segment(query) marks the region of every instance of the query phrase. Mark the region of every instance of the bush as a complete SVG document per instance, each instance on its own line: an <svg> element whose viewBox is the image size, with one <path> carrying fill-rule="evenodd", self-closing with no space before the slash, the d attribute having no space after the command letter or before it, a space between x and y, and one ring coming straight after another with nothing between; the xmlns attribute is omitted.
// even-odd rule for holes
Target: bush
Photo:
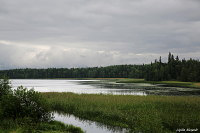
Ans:
<svg viewBox="0 0 200 133"><path fill-rule="evenodd" d="M0 133L8 132L25 133L35 133L50 132L54 133L59 132L68 132L79 133L83 133L83 131L79 128L70 125L66 125L62 123L54 121L52 121L52 114L45 99L42 97L41 93L37 92L32 89L28 90L28 89L23 87L23 86L18 87L16 90L12 90L8 79L0 79Z"/></svg>
<svg viewBox="0 0 200 133"><path fill-rule="evenodd" d="M0 85L2 91L3 89L3 93L1 93L0 106L0 117L2 117L2 113L4 118L11 118L15 119L20 118L29 118L34 122L50 121L52 118L52 114L49 109L48 105L47 105L45 100L41 95L40 93L35 91L32 89L28 90L28 89L23 87L23 86L18 87L16 90L11 90L11 87L8 80L4 79L5 80L1 80Z"/></svg>
<svg viewBox="0 0 200 133"><path fill-rule="evenodd" d="M12 90L11 91L11 86L9 85L10 83L8 79L6 78L2 79L0 79L0 102L2 98L2 96L6 95L11 94Z"/></svg>

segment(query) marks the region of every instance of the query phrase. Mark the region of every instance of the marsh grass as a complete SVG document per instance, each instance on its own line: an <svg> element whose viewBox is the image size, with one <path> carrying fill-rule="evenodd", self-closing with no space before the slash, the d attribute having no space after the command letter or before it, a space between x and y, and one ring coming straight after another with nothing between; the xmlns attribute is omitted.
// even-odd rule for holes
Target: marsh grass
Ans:
<svg viewBox="0 0 200 133"><path fill-rule="evenodd" d="M29 122L28 119L19 119L15 120L11 119L4 119L0 124L0 133L42 133L46 132L51 133L49 132L56 133L65 133L63 132L72 133L83 133L83 131L79 128L72 125L66 125L63 123L57 121L43 122L35 124Z"/></svg>
<svg viewBox="0 0 200 133"><path fill-rule="evenodd" d="M61 111L67 113L73 114L81 118L86 119L97 121L111 126L118 126L124 128L128 128L133 131L140 132L150 132L154 133L171 132L175 132L177 128L200 128L200 97L170 96L140 96L118 95L110 95L84 94L62 93L58 93L51 92L47 93L43 93L43 95L47 100L52 110L57 111Z"/></svg>
<svg viewBox="0 0 200 133"><path fill-rule="evenodd" d="M142 83L157 84L162 84L163 86L176 87L192 88L196 88L200 89L200 83L194 82L190 82L174 81L147 81L143 79L119 79L117 80L116 78L116 82L119 83Z"/></svg>

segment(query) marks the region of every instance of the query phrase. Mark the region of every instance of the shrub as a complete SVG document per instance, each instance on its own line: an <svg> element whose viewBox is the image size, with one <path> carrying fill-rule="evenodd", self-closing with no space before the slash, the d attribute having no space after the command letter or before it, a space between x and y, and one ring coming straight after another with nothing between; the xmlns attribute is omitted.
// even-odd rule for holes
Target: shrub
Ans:
<svg viewBox="0 0 200 133"><path fill-rule="evenodd" d="M50 121L52 118L52 113L51 113L47 104L45 100L41 95L40 93L35 91L32 89L28 90L28 89L23 87L23 86L18 87L16 90L11 90L11 87L8 80L4 79L5 80L1 80L0 84L1 90L3 90L0 101L0 117L2 117L2 113L4 118L11 118L15 119L20 118L29 118L34 122Z"/></svg>
<svg viewBox="0 0 200 133"><path fill-rule="evenodd" d="M6 95L11 94L12 91L11 88L9 80L7 78L1 79L0 80L0 102L2 98L2 96Z"/></svg>

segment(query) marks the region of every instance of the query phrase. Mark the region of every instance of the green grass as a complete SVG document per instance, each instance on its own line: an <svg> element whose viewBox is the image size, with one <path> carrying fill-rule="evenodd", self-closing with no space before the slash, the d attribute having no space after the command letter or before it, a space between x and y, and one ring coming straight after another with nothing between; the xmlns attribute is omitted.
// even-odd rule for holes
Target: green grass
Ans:
<svg viewBox="0 0 200 133"><path fill-rule="evenodd" d="M163 84L164 86L175 87L179 87L194 88L199 88L200 90L200 83L194 82L190 82L174 81L147 81L143 79L120 79L115 82L120 83L143 83L158 84Z"/></svg>
<svg viewBox="0 0 200 133"><path fill-rule="evenodd" d="M42 93L47 100L53 110L60 111L67 113L74 114L74 115L82 118L96 121L112 126L117 126L130 129L137 132L159 133L166 132L175 132L177 128L196 128L200 129L200 114L199 116L200 108L200 97L168 96L145 96L111 95L81 94L81 95L70 93L55 93L52 92L48 93Z"/></svg>
<svg viewBox="0 0 200 133"><path fill-rule="evenodd" d="M33 124L29 122L25 119L17 120L7 119L5 119L1 121L0 126L0 133L39 133L43 132L42 133L46 132L51 133L83 133L83 131L79 128L72 125L66 125L63 123L57 121L43 122L35 124Z"/></svg>
<svg viewBox="0 0 200 133"><path fill-rule="evenodd" d="M63 133L65 132L70 133L83 133L83 132L79 127L75 127L72 125L67 125L61 122L57 121L44 122L34 123L28 118L20 118L14 119L16 120L9 118L11 119L6 118L8 119L3 118L5 119L0 119L1 120L0 125L0 133L44 133L42 132Z"/></svg>

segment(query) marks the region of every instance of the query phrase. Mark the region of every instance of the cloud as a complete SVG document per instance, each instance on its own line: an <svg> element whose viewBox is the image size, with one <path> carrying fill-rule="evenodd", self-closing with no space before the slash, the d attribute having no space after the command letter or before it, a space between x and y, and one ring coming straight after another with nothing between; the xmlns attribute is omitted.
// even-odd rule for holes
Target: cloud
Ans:
<svg viewBox="0 0 200 133"><path fill-rule="evenodd" d="M82 48L69 48L62 46L51 46L47 48L45 47L40 47L33 45L13 45L17 43L0 41L0 57L1 63L0 65L1 69L22 68L38 68L59 67L69 67L67 68L75 67L86 67L101 66L105 66L119 64L129 64L136 63L138 64L145 60L147 60L150 58L144 57L140 58L141 54L128 53L122 53L119 51L96 51L88 49ZM155 59L155 56L152 56L151 59ZM1 43L4 42L5 44Z"/></svg>
<svg viewBox="0 0 200 133"><path fill-rule="evenodd" d="M32 1L34 0L16 0L14 1L0 0L0 48L1 53L0 62L1 68L30 67L66 67L89 66L96 66L116 64L141 63L147 63L160 56L166 56L169 51L187 58L191 57L200 58L199 54L200 48L200 40L199 36L200 32L200 4L199 0L114 0L86 0L60 0L56 1L42 0Z"/></svg>

